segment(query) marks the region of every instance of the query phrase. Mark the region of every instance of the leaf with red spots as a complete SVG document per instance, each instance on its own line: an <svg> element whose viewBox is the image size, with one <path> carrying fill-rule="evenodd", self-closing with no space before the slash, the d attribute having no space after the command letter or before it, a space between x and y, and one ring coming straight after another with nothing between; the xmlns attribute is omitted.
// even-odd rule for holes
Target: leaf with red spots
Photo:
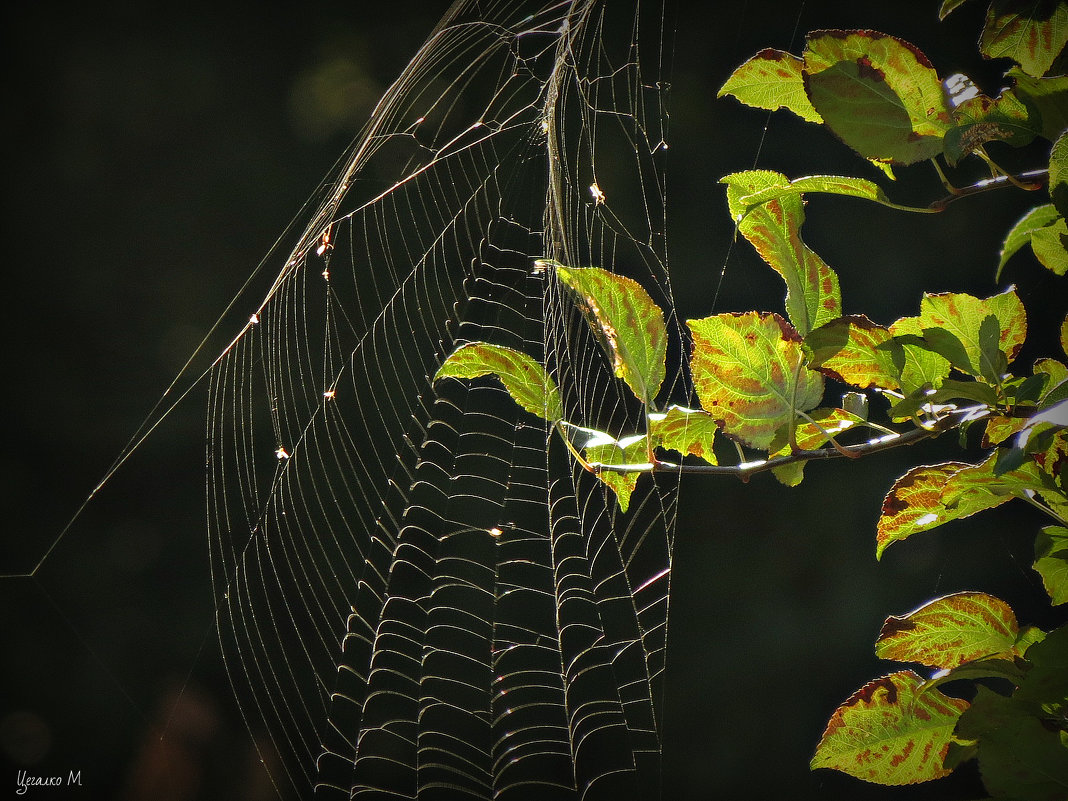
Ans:
<svg viewBox="0 0 1068 801"><path fill-rule="evenodd" d="M666 413L650 413L648 416L652 440L655 446L677 451L684 455L690 454L698 457L711 464L717 464L713 448L715 435L719 429L714 418L704 410L687 408L679 406L670 406Z"/></svg>
<svg viewBox="0 0 1068 801"><path fill-rule="evenodd" d="M448 357L434 376L434 381L447 377L469 379L494 374L502 383L515 402L527 411L552 422L562 419L564 415L562 402L555 384L541 365L528 355L507 347L479 342L462 345Z"/></svg>
<svg viewBox="0 0 1068 801"><path fill-rule="evenodd" d="M1041 490L1043 485L1035 462L1027 462L1019 468L1000 475L995 474L996 452L979 465L951 462L933 466L919 466L910 470L896 481L884 501L876 535L876 555L879 559L887 547L912 535L1002 504L1029 491Z"/></svg>
<svg viewBox="0 0 1068 801"><path fill-rule="evenodd" d="M718 91L717 97L729 95L749 106L769 110L785 108L809 122L820 123L822 119L812 106L805 92L801 72L802 60L787 52L768 48L759 52L736 69Z"/></svg>
<svg viewBox="0 0 1068 801"><path fill-rule="evenodd" d="M813 105L828 127L844 142L866 158L909 164L934 157L943 150L943 136L954 124L942 84L926 56L912 44L876 31L858 30L854 31L813 31L807 37L803 72L806 90Z"/></svg>
<svg viewBox="0 0 1068 801"><path fill-rule="evenodd" d="M979 592L961 592L933 600L905 615L887 617L877 639L875 653L880 658L904 662L913 662L940 669L950 669L967 662L992 656L1012 654L1019 631L1017 621L1012 609L1001 599Z"/></svg>
<svg viewBox="0 0 1068 801"><path fill-rule="evenodd" d="M823 376L805 367L800 337L794 328L777 314L749 312L738 314L724 314L687 322L693 336L694 348L690 364L695 388L703 408L715 419L726 434L752 447L766 449L771 443L777 430L794 422L797 412L811 409L818 405L823 393Z"/></svg>
<svg viewBox="0 0 1068 801"><path fill-rule="evenodd" d="M993 0L988 10L979 45L980 52L988 58L1009 58L1016 62L1027 74L1037 77L1045 74L1068 42L1068 4L1058 0Z"/></svg>
<svg viewBox="0 0 1068 801"><path fill-rule="evenodd" d="M811 332L805 339L805 347L811 354L811 366L840 381L865 389L875 387L894 390L900 386L897 376L900 372L894 364L892 350L886 346L892 338L890 330L874 323L864 315L852 315L836 319Z"/></svg>
<svg viewBox="0 0 1068 801"><path fill-rule="evenodd" d="M832 715L810 765L812 769L831 768L866 781L887 785L903 785L937 779L950 773L943 765L958 719L968 707L967 701L948 697L937 690L918 692L925 680L912 671L899 671L871 681L847 699Z"/></svg>
<svg viewBox="0 0 1068 801"><path fill-rule="evenodd" d="M800 228L805 219L803 200L799 195L787 193L753 208L742 199L772 188L788 188L790 183L786 176L776 172L759 170L731 174L720 180L726 184L729 211L738 226L738 231L752 244L759 254L786 281L787 291L785 306L788 319L802 336L841 315L841 298L837 274L800 239Z"/></svg>
<svg viewBox="0 0 1068 801"><path fill-rule="evenodd" d="M586 316L595 334L611 360L614 374L625 382L643 403L650 403L659 391L666 374L665 364L667 336L663 313L645 290L634 280L597 268L577 268L554 265L556 276L572 291L576 303Z"/></svg>

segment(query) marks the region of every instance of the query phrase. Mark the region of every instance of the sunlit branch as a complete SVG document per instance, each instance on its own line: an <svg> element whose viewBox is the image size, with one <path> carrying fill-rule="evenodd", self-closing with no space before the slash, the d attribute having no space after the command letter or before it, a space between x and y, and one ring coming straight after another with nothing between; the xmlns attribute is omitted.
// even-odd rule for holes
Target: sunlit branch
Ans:
<svg viewBox="0 0 1068 801"><path fill-rule="evenodd" d="M1001 188L1012 186L1033 191L1040 189L1048 183L1049 173L1048 168L1024 172L1016 175L1002 174L979 181L972 185L960 188L953 188L950 194L929 204L930 209L940 211L953 202L962 198Z"/></svg>

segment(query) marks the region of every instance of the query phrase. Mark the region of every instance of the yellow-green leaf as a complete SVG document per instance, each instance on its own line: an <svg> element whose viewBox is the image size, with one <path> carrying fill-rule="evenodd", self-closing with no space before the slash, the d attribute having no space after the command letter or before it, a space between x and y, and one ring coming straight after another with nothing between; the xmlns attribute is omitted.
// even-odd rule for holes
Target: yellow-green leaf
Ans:
<svg viewBox="0 0 1068 801"><path fill-rule="evenodd" d="M997 655L1012 655L1020 629L1013 611L1005 602L993 596L978 592L961 592L933 600L905 615L887 617L877 638L875 654L880 658L904 662L913 662L940 669L951 669L966 662Z"/></svg>
<svg viewBox="0 0 1068 801"><path fill-rule="evenodd" d="M790 180L786 185L776 183L750 194L739 197L739 202L744 208L743 215L753 208L773 200L789 195L801 195L805 193L815 193L834 194L868 200L894 209L926 213L933 213L932 209L925 207L913 207L901 205L892 202L879 185L869 180L853 177L826 175L813 175Z"/></svg>
<svg viewBox="0 0 1068 801"><path fill-rule="evenodd" d="M496 375L515 402L527 411L551 422L561 420L564 415L563 406L556 384L541 365L528 355L507 347L480 342L462 345L448 357L434 376L434 381L444 378L471 379L487 375Z"/></svg>
<svg viewBox="0 0 1068 801"><path fill-rule="evenodd" d="M618 440L605 438L595 440L587 444L584 449L584 458L592 465L617 465L640 466L651 471L652 465L648 461L647 441L645 435L634 435ZM615 495L621 511L626 512L629 506L629 501L641 472L620 473L609 470L599 470L597 474L598 479L610 488Z"/></svg>
<svg viewBox="0 0 1068 801"><path fill-rule="evenodd" d="M612 362L614 374L625 382L643 403L651 402L659 391L666 374L665 364L667 336L663 312L637 282L599 268L578 268L555 265L556 276L572 291L576 304L583 312Z"/></svg>
<svg viewBox="0 0 1068 801"><path fill-rule="evenodd" d="M1042 529L1036 538L1034 568L1040 575L1053 604L1058 605L1068 602L1068 528L1060 526L1049 526Z"/></svg>
<svg viewBox="0 0 1068 801"><path fill-rule="evenodd" d="M1068 270L1068 224L1064 218L1059 217L1052 224L1034 230L1031 234L1031 244L1035 256L1041 264L1059 276L1065 275Z"/></svg>
<svg viewBox="0 0 1068 801"><path fill-rule="evenodd" d="M805 93L801 72L802 60L788 52L767 48L759 52L737 68L719 90L717 97L729 95L749 106L769 110L786 108L809 122L818 123L822 122Z"/></svg>
<svg viewBox="0 0 1068 801"><path fill-rule="evenodd" d="M651 436L655 446L677 451L684 455L693 455L713 465L717 463L713 448L715 435L718 429L715 419L703 409L693 409L673 405L664 413L650 413L648 417L651 430Z"/></svg>
<svg viewBox="0 0 1068 801"><path fill-rule="evenodd" d="M996 99L980 94L963 101L953 111L954 126L946 132L944 144L946 161L953 165L987 142L1002 141L1014 147L1021 147L1030 143L1041 130L1041 121L1038 113L1011 90L1005 90Z"/></svg>
<svg viewBox="0 0 1068 801"><path fill-rule="evenodd" d="M1053 204L1047 204L1032 209L1013 225L1003 242L998 266L996 271L995 280L999 279L1002 270L1009 259L1025 245L1031 242L1032 233L1037 230L1054 222L1058 217L1058 213Z"/></svg>
<svg viewBox="0 0 1068 801"><path fill-rule="evenodd" d="M869 782L887 785L904 785L936 779L949 774L942 763L953 739L953 731L959 717L969 707L966 701L948 697L937 690L919 691L925 680L912 671L899 671L871 681L847 699L832 715L810 764L811 768L831 768Z"/></svg>
<svg viewBox="0 0 1068 801"><path fill-rule="evenodd" d="M806 416L810 419L800 421L795 430L796 447L801 451L818 449L830 445L830 437L836 437L842 433L866 422L862 417L840 408L815 409ZM772 472L780 482L787 486L796 486L802 482L805 462L801 461L775 468ZM779 430L769 448L769 458L789 455L791 452L786 431Z"/></svg>
<svg viewBox="0 0 1068 801"><path fill-rule="evenodd" d="M1032 461L998 476L995 471L997 461L995 452L978 466L955 462L913 468L897 480L884 500L881 515L877 525L877 559L893 543L915 534L1002 504L1028 491L1042 489L1036 464Z"/></svg>
<svg viewBox="0 0 1068 801"><path fill-rule="evenodd" d="M836 319L812 331L805 339L805 346L811 352L810 363L813 368L842 382L865 389L875 387L894 390L899 388L898 371L893 362L892 352L886 345L892 337L890 330L874 323L864 315L851 315Z"/></svg>
<svg viewBox="0 0 1068 801"><path fill-rule="evenodd" d="M1060 326L1059 339L1062 350L1068 357L1068 316L1067 315Z"/></svg>
<svg viewBox="0 0 1068 801"><path fill-rule="evenodd" d="M906 395L928 385L937 389L950 373L950 361L928 348L913 344L895 342L891 355L895 350L901 355L899 382L901 389ZM908 317L897 320L889 328L893 337L923 336L923 328L919 317Z"/></svg>
<svg viewBox="0 0 1068 801"><path fill-rule="evenodd" d="M1042 76L1048 71L1068 40L1068 4L1054 0L1044 0L1040 2L1019 2L1015 0L994 0L990 5L979 44L980 52L988 58L1008 58L1019 64L1023 71L1032 76Z"/></svg>
<svg viewBox="0 0 1068 801"><path fill-rule="evenodd" d="M694 347L691 362L691 369L696 392L704 409L717 421L725 433L754 448L768 448L778 428L793 423L797 412L815 408L823 396L823 376L805 367L800 337L794 328L777 314L748 312L737 314L729 313L687 322L693 335Z"/></svg>
<svg viewBox="0 0 1068 801"><path fill-rule="evenodd" d="M1049 193L1054 205L1061 217L1068 217L1068 121L1066 121L1066 130L1056 140L1051 151L1049 163ZM1065 96L1065 105L1068 105L1068 96Z"/></svg>
<svg viewBox="0 0 1068 801"><path fill-rule="evenodd" d="M804 220L803 199L797 195L787 194L754 207L742 199L770 189L788 188L790 183L786 176L776 172L759 170L735 173L720 179L726 184L729 211L738 226L738 230L754 247L763 259L782 276L787 285L786 312L791 323L803 337L813 329L841 315L841 299L837 274L801 240L800 229Z"/></svg>
<svg viewBox="0 0 1068 801"><path fill-rule="evenodd" d="M960 341L972 365L977 367L983 363L980 331L986 316L993 315L997 320L1000 328L998 345L1010 364L1025 342L1027 327L1025 309L1012 287L1007 291L983 300L963 293L925 294L921 302L921 308L918 320L921 329L935 329L949 332Z"/></svg>
<svg viewBox="0 0 1068 801"><path fill-rule="evenodd" d="M933 157L943 150L943 135L954 125L943 87L928 58L911 43L874 31L814 31L807 36L803 72L810 99L827 126L848 145L864 157L908 164Z"/></svg>

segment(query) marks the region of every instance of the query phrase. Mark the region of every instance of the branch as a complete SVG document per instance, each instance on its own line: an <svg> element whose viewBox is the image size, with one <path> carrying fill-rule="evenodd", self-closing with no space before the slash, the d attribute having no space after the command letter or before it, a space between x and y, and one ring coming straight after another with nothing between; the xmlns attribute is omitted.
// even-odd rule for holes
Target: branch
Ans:
<svg viewBox="0 0 1068 801"><path fill-rule="evenodd" d="M928 208L933 210L940 211L956 200L996 189L1012 186L1033 191L1040 189L1048 183L1049 171L1045 168L1021 173L1017 175L1001 174L978 182L969 186L957 189L950 194L929 204Z"/></svg>
<svg viewBox="0 0 1068 801"><path fill-rule="evenodd" d="M840 458L856 459L882 451L912 444L935 437L958 426L963 422L981 420L995 413L989 410L977 414L976 407L953 410L939 419L928 428L916 428L903 433L894 433L859 444L794 452L788 455L734 465L700 465L678 464L661 461L648 465L612 465L595 462L588 465L592 472L634 473L639 472L734 476L746 483L753 475L794 463Z"/></svg>

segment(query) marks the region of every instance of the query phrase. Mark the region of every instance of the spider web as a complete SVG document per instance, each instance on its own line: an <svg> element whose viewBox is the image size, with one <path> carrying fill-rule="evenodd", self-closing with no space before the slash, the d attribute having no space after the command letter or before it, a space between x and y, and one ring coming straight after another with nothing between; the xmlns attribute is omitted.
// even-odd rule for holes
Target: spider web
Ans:
<svg viewBox="0 0 1068 801"><path fill-rule="evenodd" d="M669 578L678 483L671 476L642 481L625 516L597 479L579 469L545 423L521 411L494 381L430 381L443 359L462 343L481 340L514 347L544 362L562 390L569 421L618 433L641 431L641 408L620 386L585 322L550 274L532 268L536 258L603 267L639 280L662 306L671 310L664 236L664 10L658 2L459 0L375 109L254 314L211 372L208 417L208 503L212 569L222 647L232 682L251 729L274 744L263 752L283 796L534 798L654 797L658 795ZM671 319L674 363L682 358L677 320Z"/></svg>

